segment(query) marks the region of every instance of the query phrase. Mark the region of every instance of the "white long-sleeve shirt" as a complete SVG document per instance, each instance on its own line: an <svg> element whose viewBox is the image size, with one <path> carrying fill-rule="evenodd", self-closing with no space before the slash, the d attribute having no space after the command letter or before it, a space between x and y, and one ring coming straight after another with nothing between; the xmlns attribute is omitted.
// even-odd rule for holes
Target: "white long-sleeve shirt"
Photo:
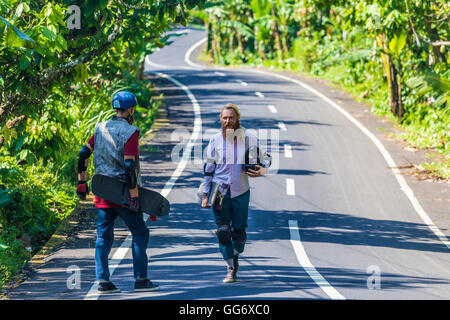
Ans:
<svg viewBox="0 0 450 320"><path fill-rule="evenodd" d="M238 135L233 139L228 140L224 139L221 131L211 137L206 152L207 161L204 168L204 175L203 193L209 193L211 187L211 183L215 182L230 188L232 198L239 196L249 190L249 183L248 176L244 171L241 165L245 163L245 154L247 149L253 147L258 147L259 151L259 157L262 163L263 167L268 168L271 163L271 158L269 154L261 149L258 143L257 137L253 134L247 131L242 131L246 134Z"/></svg>

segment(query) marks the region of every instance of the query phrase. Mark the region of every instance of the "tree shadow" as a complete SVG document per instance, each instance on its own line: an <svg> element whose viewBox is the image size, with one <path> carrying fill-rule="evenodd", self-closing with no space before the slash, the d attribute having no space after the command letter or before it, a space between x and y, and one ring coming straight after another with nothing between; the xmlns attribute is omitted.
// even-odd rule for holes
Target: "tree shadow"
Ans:
<svg viewBox="0 0 450 320"><path fill-rule="evenodd" d="M448 253L448 248L436 238L435 234L424 224L399 221L394 220L372 219L348 214L317 211L290 211L276 210L272 211L250 208L249 219L250 231L254 232L260 240L289 239L289 220L298 220L302 242L321 243L330 243L346 245L354 245L374 247L381 247L428 252L437 252Z"/></svg>
<svg viewBox="0 0 450 320"><path fill-rule="evenodd" d="M225 285L221 283L224 273L223 261L218 251L217 241L213 231L216 227L210 210L200 209L199 203L173 203L170 217L161 218L150 224L149 261L149 277L161 286L159 293L139 294L133 292L132 258L123 259L113 275L113 279L122 291L120 295L103 296L99 299L153 299L157 300L232 299L252 299L256 296L260 299L322 299L327 297L319 291L319 296L313 296L315 291L307 291L319 288L300 265L287 265L275 252L272 254L244 255L241 259L242 269L237 284ZM448 252L447 248L433 240L435 236L425 225L388 220L377 220L352 216L347 214L315 211L283 211L261 210L251 207L249 214L248 245L261 241L268 242L283 241L290 242L289 220L298 220L302 243L327 243L381 247L434 252ZM95 268L93 260L59 256L50 260L50 264L29 282L22 284L10 299L52 299L56 298L61 299L83 299L95 280ZM336 288L367 289L367 274L365 270L345 268L320 267L316 270ZM393 273L382 273L382 289L408 290L436 285L447 285L450 281L444 278L412 276ZM81 268L81 290L72 290L67 287L67 280L70 275L66 268L72 264ZM90 247L85 241L85 247L77 245L76 250L82 250ZM118 223L117 228L125 230L123 223ZM117 248L120 242L117 238L113 248ZM158 248L159 252L152 248Z"/></svg>

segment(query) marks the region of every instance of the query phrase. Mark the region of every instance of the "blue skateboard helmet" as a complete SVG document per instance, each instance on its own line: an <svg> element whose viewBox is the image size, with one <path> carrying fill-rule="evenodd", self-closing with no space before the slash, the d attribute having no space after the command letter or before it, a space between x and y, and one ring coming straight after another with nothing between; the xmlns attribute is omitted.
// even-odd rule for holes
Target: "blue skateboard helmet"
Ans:
<svg viewBox="0 0 450 320"><path fill-rule="evenodd" d="M118 109L127 110L137 105L137 101L135 96L133 93L126 91L121 91L116 93L113 97L112 101L112 105L114 109Z"/></svg>

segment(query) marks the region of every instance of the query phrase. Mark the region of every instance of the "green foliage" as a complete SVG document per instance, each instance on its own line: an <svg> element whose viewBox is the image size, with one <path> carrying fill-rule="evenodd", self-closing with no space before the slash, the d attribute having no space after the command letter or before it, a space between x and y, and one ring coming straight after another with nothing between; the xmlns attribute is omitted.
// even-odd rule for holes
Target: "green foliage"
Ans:
<svg viewBox="0 0 450 320"><path fill-rule="evenodd" d="M2 151L1 155L2 161L0 165L0 266L1 273L0 285L20 269L27 259L42 246L55 230L57 225L74 207L76 203L74 195L70 191L72 184L62 181L56 181L55 176L43 167L38 165L24 166L18 165L15 157L10 157Z"/></svg>
<svg viewBox="0 0 450 320"><path fill-rule="evenodd" d="M31 258L31 254L26 250L25 250L22 242L16 239L12 239L7 246L6 244L0 243L0 288L12 278L15 274L21 270L27 260ZM3 238L1 241L5 241Z"/></svg>
<svg viewBox="0 0 450 320"><path fill-rule="evenodd" d="M177 1L162 0L157 2L148 0L125 1L89 0L82 1L64 0L43 1L37 0L0 0L0 160L0 268L3 281L16 271L31 254L23 248L29 247L33 253L50 236L60 220L70 213L76 203L77 157L80 148L92 134L96 124L110 118L114 112L111 107L111 99L114 93L120 90L129 90L136 95L139 103L137 124L144 132L151 127L159 103L155 102L152 84L143 78L143 63L146 55L165 44L162 34L176 25L187 23L185 9L191 9L204 1L199 0ZM65 23L74 17L67 10L70 5L78 5L81 13L81 29L71 29ZM24 244L26 239L30 238L30 246Z"/></svg>

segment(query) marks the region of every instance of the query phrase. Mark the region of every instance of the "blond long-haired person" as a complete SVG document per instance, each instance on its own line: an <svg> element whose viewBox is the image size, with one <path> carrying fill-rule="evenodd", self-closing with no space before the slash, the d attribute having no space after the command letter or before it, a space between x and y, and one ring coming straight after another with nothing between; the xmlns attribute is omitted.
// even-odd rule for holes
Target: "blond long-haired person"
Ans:
<svg viewBox="0 0 450 320"><path fill-rule="evenodd" d="M220 116L222 130L210 139L206 152L207 160L204 166L204 174L202 207L206 208L209 192L210 194L212 182L220 184L219 191L223 196L222 202L216 201L216 205L212 209L217 227L217 235L220 252L227 266L227 272L223 282L228 283L237 281L237 273L239 266L239 254L243 253L247 237L246 233L250 196L249 177L255 178L263 175L264 169L269 167L271 163L270 155L259 148L256 136L246 131L240 124L241 113L236 105L229 103L221 109ZM248 152L252 147L256 147L258 162L246 167L246 161L248 157Z"/></svg>

